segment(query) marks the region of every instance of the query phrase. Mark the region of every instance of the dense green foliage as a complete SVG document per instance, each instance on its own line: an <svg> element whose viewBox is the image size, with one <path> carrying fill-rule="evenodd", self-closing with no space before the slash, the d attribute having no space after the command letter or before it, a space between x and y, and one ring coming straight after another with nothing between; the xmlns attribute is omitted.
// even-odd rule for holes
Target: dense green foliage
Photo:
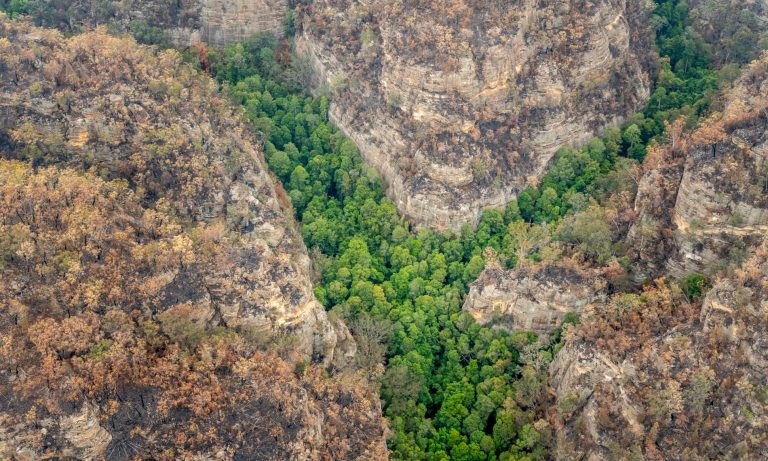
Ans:
<svg viewBox="0 0 768 461"><path fill-rule="evenodd" d="M665 122L681 116L688 118L689 126L693 126L698 119L705 111L724 80L728 79L728 69L721 78L716 71L710 68L711 48L691 27L688 7L686 2L677 0L664 0L658 2L654 16L658 30L656 42L662 57L662 69L658 77L656 88L644 114L647 133L654 137L663 131Z"/></svg>
<svg viewBox="0 0 768 461"><path fill-rule="evenodd" d="M703 274L693 273L695 274L690 274L682 278L679 282L679 286L688 299L697 299L703 296L711 286L709 281Z"/></svg>
<svg viewBox="0 0 768 461"><path fill-rule="evenodd" d="M3 11L7 14L12 18L16 17L20 15L27 14L29 10L29 4L28 0L0 0L0 11Z"/></svg>
<svg viewBox="0 0 768 461"><path fill-rule="evenodd" d="M478 326L461 308L462 298L489 256L512 268L522 258L538 259L544 246L539 243L553 237L576 246L583 253L605 262L612 254L601 208L591 205L624 186L621 174L644 157L647 144L664 132L666 122L682 116L694 120L702 114L723 79L708 68L709 56L687 24L687 10L682 2L660 2L656 10L659 26L658 45L665 58L648 110L633 117L622 130L613 129L579 149L562 148L540 186L526 191L503 211L487 211L476 229L464 228L458 236L447 236L424 230L413 232L384 194L379 174L362 163L356 146L327 121L328 100L301 94L302 71L272 39L260 38L214 53L209 58L215 76L230 85L231 95L244 106L251 121L263 134L268 164L287 189L318 272L317 298L351 324L361 346L360 366L372 365L386 358L387 368L380 378L386 414L391 420L393 435L389 443L394 459L543 459L547 429L535 425L534 408L553 349L536 349L534 335L526 333L511 334ZM577 210L577 218L565 221L555 236L548 226L525 223L554 223Z"/></svg>
<svg viewBox="0 0 768 461"><path fill-rule="evenodd" d="M412 232L385 196L377 173L363 164L355 146L327 121L328 99L302 96L293 85L279 82L297 81L296 70L279 64L275 57L281 50L264 38L232 47L209 57L216 76L231 84L230 94L244 106L251 120L264 134L266 156L270 167L287 188L308 247L315 250L315 264L321 275L316 290L318 299L348 320L361 343L360 365L380 363L385 357L376 357L375 341L386 341L387 370L381 377L382 393L394 435L390 443L394 458L474 460L501 459L543 459L542 433L534 427L533 405L541 387L547 353L532 349L536 336L527 333L511 334L478 326L461 308L462 296L484 266L483 250L490 245L501 249L509 223L521 220L513 205L505 212L487 213L476 232L468 229L461 236L449 237L425 230Z"/></svg>
<svg viewBox="0 0 768 461"><path fill-rule="evenodd" d="M360 345L358 364L380 379L382 396L393 434L389 444L394 459L467 460L543 459L549 430L536 422L535 405L542 388L547 364L560 338L560 329L553 336L552 344L542 347L531 333L514 333L481 327L460 309L464 295L489 258L511 268L522 260L546 258L544 241L554 238L603 263L614 254L598 203L622 186L622 174L644 158L646 146L663 133L667 122L684 116L692 124L708 108L716 91L734 75L733 68L710 69L711 49L692 31L687 5L681 0L662 0L656 5L657 45L664 59L647 110L632 117L623 129L610 129L580 149L562 148L539 187L526 190L504 209L485 212L476 229L465 227L457 236L442 235L426 230L413 231L385 195L378 173L364 165L355 146L328 121L328 99L309 97L301 91L305 72L284 46L264 36L210 54L211 71L227 86L233 98L243 105L250 120L262 134L268 166L286 187L318 275L315 291L320 302L350 323ZM167 44L161 30L142 22L132 22L130 28L141 42ZM14 15L29 11L27 0L0 0L0 7ZM693 277L681 282L689 296L700 296L703 280ZM385 372L375 372L376 363L387 362ZM551 223L563 222L556 232Z"/></svg>
<svg viewBox="0 0 768 461"><path fill-rule="evenodd" d="M163 48L171 48L172 44L164 31L158 27L153 26L142 20L133 20L128 25L128 30L130 33L139 43L153 45L157 45Z"/></svg>

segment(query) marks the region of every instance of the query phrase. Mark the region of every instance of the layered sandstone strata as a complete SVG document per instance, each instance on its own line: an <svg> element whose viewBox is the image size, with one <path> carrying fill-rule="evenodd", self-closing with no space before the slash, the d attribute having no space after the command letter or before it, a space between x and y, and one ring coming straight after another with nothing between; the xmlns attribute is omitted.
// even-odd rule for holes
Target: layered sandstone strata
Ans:
<svg viewBox="0 0 768 461"><path fill-rule="evenodd" d="M618 125L623 117L642 107L649 94L648 73L652 47L645 2L573 1L545 4L531 0L428 2L424 1L392 2L321 0L302 8L297 15L297 48L316 70L318 89L332 92L331 117L358 145L365 160L383 174L391 197L403 213L417 223L440 229L457 229L463 224L475 222L484 207L500 207L541 176L555 152L562 146L583 143L605 127Z"/></svg>

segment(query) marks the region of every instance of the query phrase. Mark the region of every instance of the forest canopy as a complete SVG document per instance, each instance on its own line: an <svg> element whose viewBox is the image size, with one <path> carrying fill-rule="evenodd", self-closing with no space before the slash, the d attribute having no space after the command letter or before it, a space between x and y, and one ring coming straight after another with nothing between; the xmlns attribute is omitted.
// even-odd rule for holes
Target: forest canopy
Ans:
<svg viewBox="0 0 768 461"><path fill-rule="evenodd" d="M387 195L380 175L362 161L358 148L329 121L329 98L307 94L307 65L293 55L292 42L264 35L221 49L135 52L135 43L109 53L116 80L136 83L136 66L121 62L121 54L137 59L146 82L148 98L161 114L176 114L172 125L154 118L151 130L141 127L143 145L127 148L112 126L87 132L84 137L130 151L115 162L105 162L101 151L65 151L59 138L30 124L17 127L3 142L13 160L0 163L0 230L0 267L9 294L16 278L32 277L36 288L4 314L1 358L36 371L11 385L21 398L46 395L34 404L53 414L80 397L71 388L111 402L126 396L144 401L143 387L151 387L157 418L214 415L184 437L191 446L207 447L227 438L219 410L237 407L275 418L275 411L247 392L264 392L275 383L262 378L271 366L290 393L310 388L314 396L332 395L332 420L344 431L339 415L349 394L367 411L376 405L363 397L361 389L288 352L282 343L266 354L244 331L228 327L220 314L204 326L190 305L140 298L168 272L191 274L189 280L220 264L231 264L245 234L262 224L261 216L277 216L275 200L287 200L312 259L314 295L331 316L348 324L358 345L354 366L379 388L391 431L388 445L393 459L454 460L544 460L553 444L553 426L544 411L548 366L563 343L566 324L545 339L532 333L480 326L461 308L469 286L488 265L511 268L555 262L608 268L613 294L637 289L628 276L634 268L622 241L634 217L631 212L642 164L658 143L697 122L718 106L718 95L736 77L738 66L758 55L764 46L754 14L704 1L690 8L684 0L661 0L652 11L661 59L646 109L580 147L560 148L539 185L527 189L502 209L484 211L477 224L450 235L411 226ZM232 120L244 115L262 145L269 171L282 184L266 211L243 201L219 202L236 194L224 189L248 174L249 160L234 136L219 144L206 144L209 136L190 137L181 114L207 118L201 125L251 139L254 135ZM77 65L87 61L91 37L73 41L80 46L69 66L65 59L30 91L46 94L59 84L105 92L106 83ZM702 274L692 274L680 280L678 298L698 302L710 284ZM138 21L129 28L139 41L168 48L170 42L160 29ZM38 0L0 0L0 7L14 17L41 14ZM187 62L211 73L242 112L229 109L212 84L202 85ZM616 341L591 322L584 329L597 341ZM17 341L33 346L34 354L24 355L8 346ZM116 403L113 424L133 424ZM643 294L614 297L614 306L626 299L640 306ZM254 389L238 388L237 379L254 379ZM20 65L7 49L3 66ZM199 219L219 208L223 220ZM67 13L53 8L48 13L63 22ZM103 103L118 115L127 105ZM373 431L376 422L365 420L359 426ZM62 96L59 106L68 107L74 101ZM297 292L281 286L287 300ZM190 106L189 85L198 89ZM256 443L247 447L257 454L263 447ZM18 407L31 412L30 400Z"/></svg>
<svg viewBox="0 0 768 461"><path fill-rule="evenodd" d="M317 276L316 296L330 309L349 322L365 353L358 360L362 366L386 361L386 371L370 371L381 384L381 393L394 433L389 443L394 459L543 459L550 430L536 412L554 343L540 344L533 334L480 327L460 307L468 286L490 260L510 268L527 260L535 262L575 251L594 264L606 264L613 260L625 265L617 239L630 218L620 216L633 198L638 165L644 158L647 146L662 136L668 124L682 116L690 126L704 113L718 90L730 80L712 66L708 48L674 43L699 43L682 3L660 2L655 12L659 24L657 44L664 57L654 93L646 110L632 117L622 129L610 129L580 149L561 149L539 187L527 190L503 210L486 210L476 228L465 227L457 236L412 229L384 194L379 174L364 165L355 146L328 121L328 99L303 94L301 65L291 58L289 44L263 36L207 55L213 74L228 86L231 97L245 108L247 116L263 136L268 165L286 186L307 246L312 250ZM606 213L619 217L608 227Z"/></svg>

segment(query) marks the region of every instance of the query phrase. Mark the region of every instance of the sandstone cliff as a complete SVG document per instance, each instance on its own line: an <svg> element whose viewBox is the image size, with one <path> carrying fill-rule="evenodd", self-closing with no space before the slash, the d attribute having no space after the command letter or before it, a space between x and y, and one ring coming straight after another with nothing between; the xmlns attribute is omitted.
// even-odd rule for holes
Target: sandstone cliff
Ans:
<svg viewBox="0 0 768 461"><path fill-rule="evenodd" d="M723 96L723 110L704 121L692 134L685 134L680 123L669 128L666 142L649 150L635 203L636 218L626 239L638 282L666 275L680 277L695 272L709 274L714 286L702 300L688 298L676 287L660 278L640 293L616 295L608 302L597 302L586 308L581 326L565 335L568 339L550 368L553 403L550 416L557 433L554 456L558 459L651 459L690 460L721 459L764 459L768 442L765 420L768 399L765 394L766 332L768 254L766 250L768 215L765 135L768 121L768 55L747 66L731 90Z"/></svg>
<svg viewBox="0 0 768 461"><path fill-rule="evenodd" d="M317 70L318 85L332 90L331 118L358 144L366 161L383 174L391 196L401 211L416 222L440 229L453 229L475 221L484 207L501 207L528 185L536 182L559 146L584 142L604 127L618 124L624 116L641 107L648 96L648 73L652 50L645 3L608 1L544 3L535 1L367 2L320 0L297 12L297 48Z"/></svg>
<svg viewBox="0 0 768 461"><path fill-rule="evenodd" d="M636 202L637 219L629 233L628 242L643 269L639 278L649 278L667 272L677 277L693 272L714 273L729 264L743 260L749 249L760 243L768 228L768 147L766 143L766 109L768 105L768 55L747 66L740 79L726 95L724 110L707 120L690 136L673 134L664 146L652 150L646 162L647 172L641 181Z"/></svg>
<svg viewBox="0 0 768 461"><path fill-rule="evenodd" d="M288 0L145 0L78 0L73 2L58 0L30 0L29 5L30 13L39 25L58 28L70 32L76 32L102 25L107 25L116 30L127 31L139 36L160 32L164 32L176 46L184 47L203 42L216 46L220 46L244 40L258 33L271 33L277 36L283 36L285 15L288 7Z"/></svg>
<svg viewBox="0 0 768 461"><path fill-rule="evenodd" d="M551 366L551 390L556 399L556 409L550 416L557 431L555 459L657 459L662 460L763 459L768 448L768 431L765 419L768 412L765 372L768 356L766 312L768 269L766 248L762 248L757 255L732 275L718 281L702 302L691 303L661 280L640 295L619 295L609 303L595 305L558 355Z"/></svg>
<svg viewBox="0 0 768 461"><path fill-rule="evenodd" d="M472 285L463 307L467 311L482 325L496 325L512 331L533 331L542 335L547 335L562 323L567 313L580 313L586 305L607 298L607 287L599 271L553 264L548 264L533 268L525 267L510 270L504 270L497 266L487 267Z"/></svg>

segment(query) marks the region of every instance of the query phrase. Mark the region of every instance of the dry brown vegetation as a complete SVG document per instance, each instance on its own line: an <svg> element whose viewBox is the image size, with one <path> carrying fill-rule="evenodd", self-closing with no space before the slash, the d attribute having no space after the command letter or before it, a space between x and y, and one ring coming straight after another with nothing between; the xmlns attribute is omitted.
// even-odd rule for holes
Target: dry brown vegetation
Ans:
<svg viewBox="0 0 768 461"><path fill-rule="evenodd" d="M0 19L0 267L0 458L179 459L205 455L217 459L368 459L385 456L379 403L369 386L352 375L329 377L323 367L306 362L308 352L329 353L314 343L312 331L321 341L329 324L311 293L304 248L282 209L255 140L212 82L181 63L177 52L157 52L99 31L67 39L58 33Z"/></svg>
<svg viewBox="0 0 768 461"><path fill-rule="evenodd" d="M629 254L637 276L658 278L635 294L617 294L607 303L597 303L586 310L579 327L566 334L569 340L552 366L552 392L557 404L550 407L550 420L558 432L555 456L559 459L599 456L611 459L688 460L729 459L764 459L768 448L768 383L765 379L768 281L768 250L764 232L766 208L764 154L767 100L764 91L768 68L765 56L751 64L724 98L723 111L702 122L693 133L685 133L680 123L668 127L665 143L650 147L635 203L637 216L628 235ZM683 271L701 271L711 276L693 275L676 282L660 275ZM739 220L733 218L734 210L746 210Z"/></svg>
<svg viewBox="0 0 768 461"><path fill-rule="evenodd" d="M763 367L766 359L765 331L768 327L763 310L768 278L767 251L763 250L730 277L722 280L701 300L692 302L673 286L661 279L638 295L619 295L609 303L597 306L572 335L569 343L560 353L554 379L560 409L551 419L561 434L557 454L560 459L571 459L579 453L597 453L616 458L703 460L708 459L761 459L768 446L765 418L768 414L768 396ZM565 368L560 368L567 360L580 361Z"/></svg>

